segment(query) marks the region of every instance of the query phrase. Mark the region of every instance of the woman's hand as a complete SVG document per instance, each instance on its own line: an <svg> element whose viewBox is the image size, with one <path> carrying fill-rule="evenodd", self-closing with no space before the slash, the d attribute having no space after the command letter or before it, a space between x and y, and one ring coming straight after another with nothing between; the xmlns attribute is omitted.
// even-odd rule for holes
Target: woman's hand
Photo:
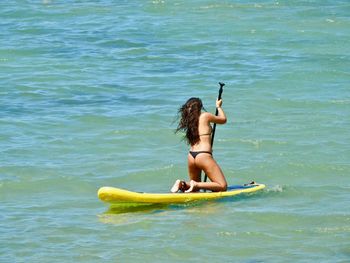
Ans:
<svg viewBox="0 0 350 263"><path fill-rule="evenodd" d="M218 100L217 98L216 103L216 108L221 108L222 104L222 99Z"/></svg>
<svg viewBox="0 0 350 263"><path fill-rule="evenodd" d="M218 100L218 99L216 100L217 114L219 115L215 116L215 120L212 122L220 124L225 124L227 121L226 115L225 114L222 108L221 109L222 103L222 99Z"/></svg>

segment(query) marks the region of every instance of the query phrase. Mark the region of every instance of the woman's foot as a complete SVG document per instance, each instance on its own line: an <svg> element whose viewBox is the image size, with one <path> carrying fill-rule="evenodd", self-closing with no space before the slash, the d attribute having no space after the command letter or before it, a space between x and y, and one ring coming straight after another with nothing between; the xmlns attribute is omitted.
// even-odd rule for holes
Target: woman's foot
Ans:
<svg viewBox="0 0 350 263"><path fill-rule="evenodd" d="M188 193L190 192L194 192L198 191L197 184L197 182L193 180L191 180L190 183L190 188L184 192Z"/></svg>
<svg viewBox="0 0 350 263"><path fill-rule="evenodd" d="M180 189L181 192L185 192L186 188L186 182L181 180L176 180L176 181L171 189L172 194L173 193L177 193Z"/></svg>

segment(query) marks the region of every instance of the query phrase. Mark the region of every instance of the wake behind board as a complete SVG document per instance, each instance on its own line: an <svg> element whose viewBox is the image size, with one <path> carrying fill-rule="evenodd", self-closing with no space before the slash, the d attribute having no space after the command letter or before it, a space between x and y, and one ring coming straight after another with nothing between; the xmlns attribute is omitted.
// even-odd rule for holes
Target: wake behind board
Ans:
<svg viewBox="0 0 350 263"><path fill-rule="evenodd" d="M207 192L185 193L144 193L134 192L123 189L111 187L103 187L98 190L98 195L99 199L112 205L126 204L138 204L142 205L151 204L178 204L204 200L213 200L238 195L244 193L250 193L255 192L261 190L265 188L264 184L252 184L247 185L237 185L228 187L228 190L224 192Z"/></svg>

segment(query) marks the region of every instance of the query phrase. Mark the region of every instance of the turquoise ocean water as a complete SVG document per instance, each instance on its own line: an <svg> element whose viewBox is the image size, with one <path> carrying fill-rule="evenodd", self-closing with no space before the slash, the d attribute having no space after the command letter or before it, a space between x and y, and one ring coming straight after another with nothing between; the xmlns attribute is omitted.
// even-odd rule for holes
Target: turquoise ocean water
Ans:
<svg viewBox="0 0 350 263"><path fill-rule="evenodd" d="M350 262L350 1L177 1L159 0L111 1L81 1L30 0L0 2L0 262L209 262ZM187 147L174 132L176 111L191 95L201 97L208 111L214 112L219 80L226 83L223 97L228 123L217 128L213 153L231 185L255 181L267 184L265 191L252 195L186 206L155 207L148 210L120 213L112 212L96 196L98 188L107 185L148 192L167 192L176 178L187 178L186 161Z"/></svg>

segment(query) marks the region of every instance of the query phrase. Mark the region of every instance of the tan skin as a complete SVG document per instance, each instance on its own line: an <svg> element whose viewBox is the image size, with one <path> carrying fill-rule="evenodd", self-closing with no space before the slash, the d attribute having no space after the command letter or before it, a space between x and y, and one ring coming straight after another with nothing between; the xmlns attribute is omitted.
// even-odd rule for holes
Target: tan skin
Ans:
<svg viewBox="0 0 350 263"><path fill-rule="evenodd" d="M220 167L209 153L200 153L194 159L191 154L188 154L188 170L190 182L186 182L186 192L195 192L201 189L208 190L215 192L227 190L227 183L223 173ZM201 112L199 119L198 130L199 134L202 135L199 142L191 146L190 151L205 151L212 152L211 141L211 133L212 129L210 123L224 124L228 121L222 107L222 100L216 100L216 106L218 110L218 117L208 112ZM171 190L173 192L177 192L180 188L181 181L177 180ZM210 182L201 182L201 171L204 171L210 180Z"/></svg>

